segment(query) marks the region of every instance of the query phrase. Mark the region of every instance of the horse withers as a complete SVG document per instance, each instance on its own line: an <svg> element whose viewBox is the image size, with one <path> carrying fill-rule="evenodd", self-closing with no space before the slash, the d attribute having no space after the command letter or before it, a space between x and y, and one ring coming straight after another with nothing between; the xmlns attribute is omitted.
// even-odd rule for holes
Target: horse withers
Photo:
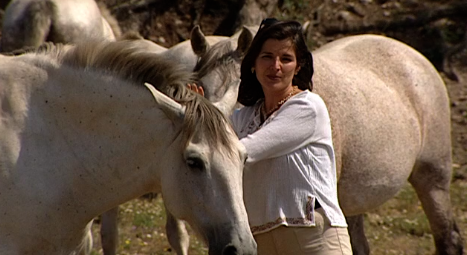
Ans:
<svg viewBox="0 0 467 255"><path fill-rule="evenodd" d="M29 47L37 47L46 42L69 44L73 44L93 38L97 39L114 40L119 36L121 32L117 22L110 14L103 4L97 4L95 0L11 0L6 9L3 18L1 45L1 52L11 52Z"/></svg>
<svg viewBox="0 0 467 255"><path fill-rule="evenodd" d="M314 92L320 95L327 104L331 120L338 173L338 192L340 204L347 218L354 254L369 254L369 248L363 229L363 214L376 208L395 196L408 180L414 188L419 198L432 230L437 254L456 255L463 255L463 242L453 214L449 190L452 171L450 116L450 108L448 94L444 83L436 69L422 54L405 44L387 37L375 35L357 35L336 40L321 47L313 52L314 66L315 72L313 78ZM206 70L205 77L213 77L209 83L203 85L222 84L224 80L240 79L240 72L225 72L224 70L239 70L240 61L219 61L229 53L223 52L218 58L200 59L198 69ZM254 190L245 189L245 200L248 207L248 196L254 195ZM259 181L245 173L244 182ZM206 55L211 56L216 53L207 51ZM231 48L228 52L233 53L236 48ZM255 187L251 183L246 187ZM211 51L217 50L212 46ZM231 104L227 108L235 106Z"/></svg>
<svg viewBox="0 0 467 255"><path fill-rule="evenodd" d="M192 81L192 74L167 60L129 46L127 41L117 42L98 41L79 44L75 46L51 46L41 52L24 54L16 57L0 56L0 92L2 124L0 181L0 254L68 254L89 249L81 245L89 245L89 224L93 218L118 205L150 192L161 192L165 205L175 217L187 221L209 247L209 254L256 254L256 245L249 229L242 191L243 162L245 158L245 150L221 112L205 99L186 89L186 84Z"/></svg>

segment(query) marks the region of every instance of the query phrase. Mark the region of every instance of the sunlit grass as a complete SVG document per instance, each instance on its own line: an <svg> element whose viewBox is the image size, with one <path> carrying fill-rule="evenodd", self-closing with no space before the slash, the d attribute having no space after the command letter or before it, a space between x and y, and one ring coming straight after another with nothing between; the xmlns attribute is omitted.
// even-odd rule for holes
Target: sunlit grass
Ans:
<svg viewBox="0 0 467 255"><path fill-rule="evenodd" d="M171 249L166 237L165 226L166 217L162 199L159 197L151 201L138 199L126 203L120 206L119 215L119 233L118 254L125 255L143 254L162 255L174 254ZM190 246L189 251L190 255L198 255L207 254L207 249L203 243L193 235L192 231L188 226L188 230L191 236L190 241ZM99 238L99 224L93 225L94 249L91 255L103 255Z"/></svg>

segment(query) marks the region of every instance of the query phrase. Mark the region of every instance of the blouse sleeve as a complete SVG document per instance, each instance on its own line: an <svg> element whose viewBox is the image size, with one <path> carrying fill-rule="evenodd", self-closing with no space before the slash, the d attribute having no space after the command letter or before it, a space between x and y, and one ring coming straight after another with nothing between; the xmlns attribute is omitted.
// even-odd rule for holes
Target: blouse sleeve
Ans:
<svg viewBox="0 0 467 255"><path fill-rule="evenodd" d="M315 107L309 99L294 99L287 102L281 107L271 121L255 132L241 139L248 153L247 163L254 163L261 160L281 156L289 153L303 146L312 142L316 123L316 112Z"/></svg>

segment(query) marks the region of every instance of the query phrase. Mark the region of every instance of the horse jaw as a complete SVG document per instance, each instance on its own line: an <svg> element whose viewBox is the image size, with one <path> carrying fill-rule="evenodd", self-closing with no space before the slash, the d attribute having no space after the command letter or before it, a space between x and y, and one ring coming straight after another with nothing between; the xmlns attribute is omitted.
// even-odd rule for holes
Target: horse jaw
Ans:
<svg viewBox="0 0 467 255"><path fill-rule="evenodd" d="M227 117L231 115L235 107L237 102L237 98L240 81L239 79L235 79L235 80L231 82L228 86L227 90L223 97L218 101L212 103Z"/></svg>

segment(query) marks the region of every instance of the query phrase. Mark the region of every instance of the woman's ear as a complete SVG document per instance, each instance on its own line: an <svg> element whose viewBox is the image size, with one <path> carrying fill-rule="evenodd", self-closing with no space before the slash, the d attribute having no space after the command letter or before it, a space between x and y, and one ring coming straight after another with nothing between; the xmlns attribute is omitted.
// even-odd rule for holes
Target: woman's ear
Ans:
<svg viewBox="0 0 467 255"><path fill-rule="evenodd" d="M295 75L297 75L300 70L301 67L299 66L298 65L295 71Z"/></svg>

